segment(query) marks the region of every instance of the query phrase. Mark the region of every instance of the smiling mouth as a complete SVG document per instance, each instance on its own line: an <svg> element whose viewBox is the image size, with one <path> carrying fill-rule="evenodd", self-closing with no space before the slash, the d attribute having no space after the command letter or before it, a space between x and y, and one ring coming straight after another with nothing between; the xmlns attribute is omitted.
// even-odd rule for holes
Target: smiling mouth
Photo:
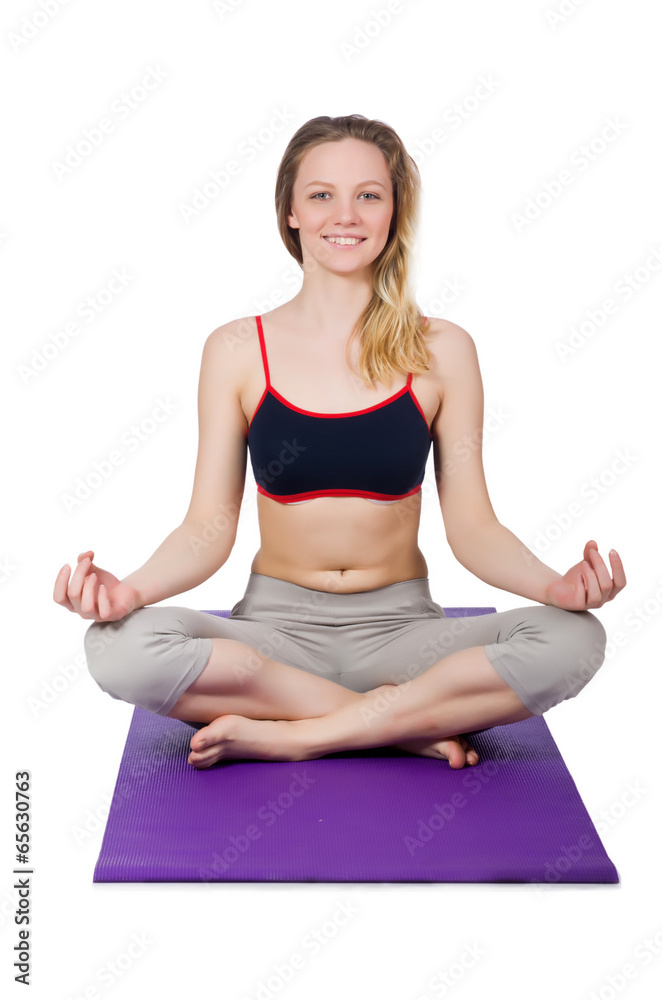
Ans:
<svg viewBox="0 0 662 1000"><path fill-rule="evenodd" d="M323 236L325 240L333 245L343 247L352 247L360 245L364 242L366 238L353 238L335 237Z"/></svg>

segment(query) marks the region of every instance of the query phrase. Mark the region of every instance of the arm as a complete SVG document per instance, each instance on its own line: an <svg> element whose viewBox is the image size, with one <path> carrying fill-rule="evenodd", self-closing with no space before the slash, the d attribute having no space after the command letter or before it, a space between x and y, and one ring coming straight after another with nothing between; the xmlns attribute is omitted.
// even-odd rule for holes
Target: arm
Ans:
<svg viewBox="0 0 662 1000"><path fill-rule="evenodd" d="M496 519L474 527L451 547L454 555L461 564L485 583L542 604L551 603L547 597L546 589L550 583L563 576L542 562L506 527Z"/></svg>
<svg viewBox="0 0 662 1000"><path fill-rule="evenodd" d="M242 342L231 335L238 321L220 326L208 336L203 348L198 394L199 441L191 501L182 523L174 529L144 564L121 581L135 588L140 596L140 606L156 603L197 586L209 578L226 562L234 546L245 480L247 450L246 439L246 419L240 406L241 352L232 352L230 345Z"/></svg>
<svg viewBox="0 0 662 1000"><path fill-rule="evenodd" d="M446 321L441 322L438 335L430 339L431 364L438 377L442 404L432 425L435 474L447 541L456 559L473 574L488 584L540 603L548 603L546 589L551 582L561 578L560 574L542 562L507 528L499 522L491 504L485 480L482 458L484 403L482 380L474 341L465 329Z"/></svg>
<svg viewBox="0 0 662 1000"><path fill-rule="evenodd" d="M172 531L142 566L122 579L121 583L135 588L139 595L138 607L154 604L200 585L217 571L229 557L235 539L226 531L215 544L196 552L194 545L203 535L204 525L185 521Z"/></svg>

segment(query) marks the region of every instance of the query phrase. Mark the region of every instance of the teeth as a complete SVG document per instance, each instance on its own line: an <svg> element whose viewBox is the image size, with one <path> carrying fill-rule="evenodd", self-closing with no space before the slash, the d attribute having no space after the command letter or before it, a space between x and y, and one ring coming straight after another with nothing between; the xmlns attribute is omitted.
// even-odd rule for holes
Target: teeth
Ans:
<svg viewBox="0 0 662 1000"><path fill-rule="evenodd" d="M325 237L328 241L342 245L355 245L363 241L357 238L343 238Z"/></svg>

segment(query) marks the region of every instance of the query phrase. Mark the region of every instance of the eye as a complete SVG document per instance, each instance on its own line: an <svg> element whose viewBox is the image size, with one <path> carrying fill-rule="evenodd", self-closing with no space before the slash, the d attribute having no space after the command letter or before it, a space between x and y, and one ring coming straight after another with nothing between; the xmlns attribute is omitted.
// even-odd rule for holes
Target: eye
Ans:
<svg viewBox="0 0 662 1000"><path fill-rule="evenodd" d="M313 199L319 199L321 195L329 193L327 192L319 192L310 197ZM379 200L379 196L371 192L364 192L364 194L369 195L371 199L374 198Z"/></svg>

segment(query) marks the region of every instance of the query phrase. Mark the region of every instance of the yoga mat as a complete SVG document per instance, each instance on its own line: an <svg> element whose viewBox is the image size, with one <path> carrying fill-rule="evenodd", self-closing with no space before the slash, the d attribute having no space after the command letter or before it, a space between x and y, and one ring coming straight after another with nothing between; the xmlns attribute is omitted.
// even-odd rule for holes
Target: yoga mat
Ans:
<svg viewBox="0 0 662 1000"><path fill-rule="evenodd" d="M339 752L309 761L288 762L227 759L199 771L187 763L194 726L134 707L93 882L445 882L619 883L619 878L542 715L469 735L480 756L480 764L453 771L445 761L415 756L391 746ZM495 608L444 608L448 618L495 612ZM211 611L225 618L230 611Z"/></svg>

